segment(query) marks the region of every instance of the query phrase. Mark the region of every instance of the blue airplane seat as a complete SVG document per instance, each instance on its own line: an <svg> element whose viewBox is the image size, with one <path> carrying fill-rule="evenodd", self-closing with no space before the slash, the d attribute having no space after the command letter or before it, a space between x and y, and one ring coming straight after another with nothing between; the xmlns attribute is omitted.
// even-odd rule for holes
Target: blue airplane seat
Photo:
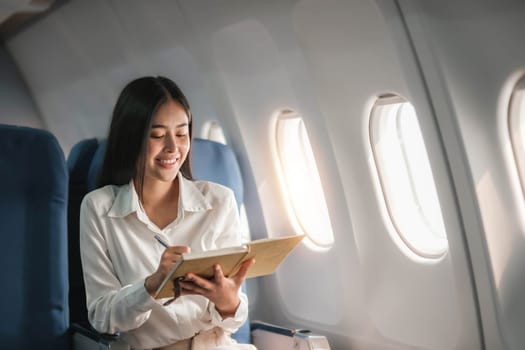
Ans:
<svg viewBox="0 0 525 350"><path fill-rule="evenodd" d="M86 185L87 176L92 159L98 147L99 143L98 138L91 138L89 139L82 140L73 146L67 158L67 162L70 179L70 182L81 185L85 187Z"/></svg>
<svg viewBox="0 0 525 350"><path fill-rule="evenodd" d="M87 309L85 303L85 292L80 257L79 228L79 222L80 206L83 199L87 192L87 180L89 168L99 143L96 138L92 138L83 140L74 145L67 158L67 162L69 174L68 224L68 250L69 272L69 299L70 321L81 325L85 327L89 327L89 323L87 319Z"/></svg>
<svg viewBox="0 0 525 350"><path fill-rule="evenodd" d="M93 156L87 175L87 188L88 192L96 189L99 187L99 183L100 171L101 173L105 154L106 146L107 141L104 139L100 141L98 146Z"/></svg>
<svg viewBox="0 0 525 350"><path fill-rule="evenodd" d="M0 325L0 348L24 350L28 349L53 350L69 349L69 333L67 237L67 220L68 172L63 152L55 137L47 131L25 127L0 125L0 264L1 268L0 279L4 282L0 292L0 309L3 315Z"/></svg>
<svg viewBox="0 0 525 350"><path fill-rule="evenodd" d="M243 181L241 171L235 155L233 151L229 146L213 141L196 138L193 140L192 157L192 171L195 179L215 182L231 189L234 193L238 207L243 203L244 193Z"/></svg>
<svg viewBox="0 0 525 350"><path fill-rule="evenodd" d="M216 182L233 190L239 209L243 202L244 191L242 175L240 169L237 159L233 151L229 146L213 141L203 139L195 138L192 145L192 161L191 159L192 172L195 179ZM250 320L248 319L238 330L232 337L240 343L251 343ZM246 292L246 282L242 287L243 291Z"/></svg>

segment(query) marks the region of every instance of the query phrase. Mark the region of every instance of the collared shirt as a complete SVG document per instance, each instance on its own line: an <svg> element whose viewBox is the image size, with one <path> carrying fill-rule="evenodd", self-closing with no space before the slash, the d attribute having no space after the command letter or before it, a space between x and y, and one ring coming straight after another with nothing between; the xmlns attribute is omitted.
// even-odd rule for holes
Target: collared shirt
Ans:
<svg viewBox="0 0 525 350"><path fill-rule="evenodd" d="M179 172L177 177L180 187L177 219L161 230L151 222L142 208L132 182L122 186L109 185L87 194L81 205L80 224L80 243L89 321L94 328L103 333L123 332L125 338L133 349L146 349L164 346L193 336L200 332L220 326L227 334L234 332L247 318L248 309L246 295L240 292L241 302L234 317L222 319L212 302L201 296L182 296L168 306L161 305L165 300L155 300L147 292L144 286L145 278L157 269L162 254L165 248L154 239L155 233L171 245L189 245L192 252L196 252L231 246L241 245L237 207L231 189L210 182L186 180Z"/></svg>

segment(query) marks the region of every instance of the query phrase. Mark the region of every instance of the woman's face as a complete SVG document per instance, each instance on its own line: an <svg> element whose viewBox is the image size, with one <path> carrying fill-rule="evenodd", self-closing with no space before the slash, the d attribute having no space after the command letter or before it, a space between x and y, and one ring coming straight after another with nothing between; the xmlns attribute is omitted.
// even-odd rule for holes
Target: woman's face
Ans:
<svg viewBox="0 0 525 350"><path fill-rule="evenodd" d="M183 107L179 103L170 99L161 105L157 112L153 117L146 154L145 170L144 175L146 181L156 180L166 182L172 182L176 177L181 166L186 159L190 148L189 119Z"/></svg>

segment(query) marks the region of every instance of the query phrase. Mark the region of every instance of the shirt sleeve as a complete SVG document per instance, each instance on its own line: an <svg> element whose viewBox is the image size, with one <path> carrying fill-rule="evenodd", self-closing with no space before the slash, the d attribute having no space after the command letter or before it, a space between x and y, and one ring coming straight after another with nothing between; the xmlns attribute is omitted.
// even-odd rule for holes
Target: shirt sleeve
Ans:
<svg viewBox="0 0 525 350"><path fill-rule="evenodd" d="M232 317L228 317L223 319L219 312L216 309L214 303L210 302L208 306L208 311L210 315L212 325L220 327L224 329L226 333L233 333L238 330L241 325L247 320L248 314L248 300L246 294L240 290L239 292L240 302L239 306L236 311L235 315Z"/></svg>
<svg viewBox="0 0 525 350"><path fill-rule="evenodd" d="M155 300L146 292L143 280L131 285L122 286L115 274L111 260L108 254L106 242L102 230L100 215L96 210L93 201L89 195L82 202L80 214L80 244L81 256L86 292L88 315L91 324L98 332L108 333L124 332L138 327L148 320Z"/></svg>

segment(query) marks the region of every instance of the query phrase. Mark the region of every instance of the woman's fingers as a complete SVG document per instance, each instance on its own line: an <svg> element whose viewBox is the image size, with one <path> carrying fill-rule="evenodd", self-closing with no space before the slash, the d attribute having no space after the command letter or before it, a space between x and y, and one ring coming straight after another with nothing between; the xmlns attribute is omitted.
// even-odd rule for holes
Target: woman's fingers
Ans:
<svg viewBox="0 0 525 350"><path fill-rule="evenodd" d="M178 259L179 259L182 254L190 252L190 246L170 246L165 249L160 259L159 264L156 271L151 275L147 276L145 280L144 285L149 294L153 295L154 292L159 288L161 284L164 279L169 273Z"/></svg>
<svg viewBox="0 0 525 350"><path fill-rule="evenodd" d="M172 262L176 262L181 255L185 253L189 253L191 250L189 246L171 246L167 248L163 254L165 256Z"/></svg>
<svg viewBox="0 0 525 350"><path fill-rule="evenodd" d="M224 274L222 270L222 268L219 264L215 264L214 267L214 276L215 282L219 284L223 284L224 282Z"/></svg>
<svg viewBox="0 0 525 350"><path fill-rule="evenodd" d="M199 276L192 273L187 274L186 279L182 281L181 280L183 288L189 291L200 294L205 296L211 292L218 289L223 288L226 282L226 278L224 274L220 265L216 264L214 267L214 278L210 280Z"/></svg>
<svg viewBox="0 0 525 350"><path fill-rule="evenodd" d="M235 289L239 288L243 282L250 267L255 263L255 259L252 258L242 263L241 267L236 274L229 279L225 277L222 269L219 264L214 265L214 277L212 280L206 279L192 273L189 273L186 277L185 284L183 288L205 295L205 293L217 289L224 288L228 283L232 289L232 281L235 285ZM186 283L186 282L190 282L194 284L193 286Z"/></svg>
<svg viewBox="0 0 525 350"><path fill-rule="evenodd" d="M240 302L238 294L239 289L244 279L249 268L254 263L254 259L250 259L242 264L240 270L231 278L225 277L220 265L214 265L214 277L211 279L206 279L189 272L184 280L178 281L181 288L181 295L200 295L205 297L214 303L217 311L224 317L229 317L234 314L237 309Z"/></svg>
<svg viewBox="0 0 525 350"><path fill-rule="evenodd" d="M255 263L255 258L250 258L252 259L247 260L242 263L240 268L237 273L233 276L230 278L234 279L235 283L239 286L241 285L246 277L248 271L251 266Z"/></svg>
<svg viewBox="0 0 525 350"><path fill-rule="evenodd" d="M189 253L191 252L191 248L188 246L171 246L165 249L168 251L175 254L181 255L184 253Z"/></svg>
<svg viewBox="0 0 525 350"><path fill-rule="evenodd" d="M192 273L189 273L184 280L181 281L184 289L199 293L204 295L204 293L211 291L215 289L215 284L210 280L201 277Z"/></svg>
<svg viewBox="0 0 525 350"><path fill-rule="evenodd" d="M162 255L157 271L165 276L171 270L173 266L183 253L187 253L191 250L189 246L170 246L165 249Z"/></svg>

